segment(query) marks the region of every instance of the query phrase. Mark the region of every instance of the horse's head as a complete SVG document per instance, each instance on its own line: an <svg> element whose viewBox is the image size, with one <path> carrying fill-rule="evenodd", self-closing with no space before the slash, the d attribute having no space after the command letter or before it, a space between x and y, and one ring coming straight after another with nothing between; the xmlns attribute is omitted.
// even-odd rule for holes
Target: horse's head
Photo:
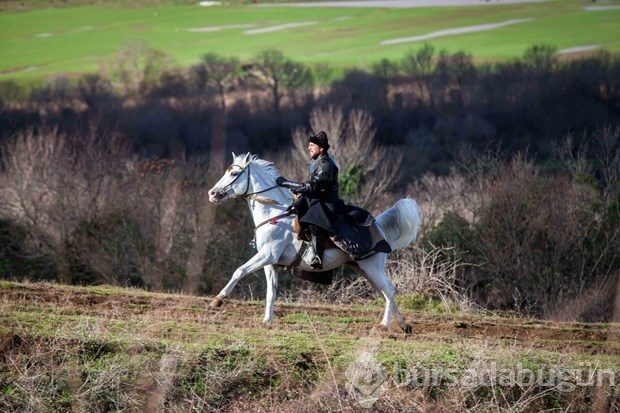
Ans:
<svg viewBox="0 0 620 413"><path fill-rule="evenodd" d="M250 172L248 167L251 160L251 153L236 156L233 152L233 162L226 170L224 174L216 184L209 191L209 202L218 203L224 200L246 195L248 191L250 183Z"/></svg>

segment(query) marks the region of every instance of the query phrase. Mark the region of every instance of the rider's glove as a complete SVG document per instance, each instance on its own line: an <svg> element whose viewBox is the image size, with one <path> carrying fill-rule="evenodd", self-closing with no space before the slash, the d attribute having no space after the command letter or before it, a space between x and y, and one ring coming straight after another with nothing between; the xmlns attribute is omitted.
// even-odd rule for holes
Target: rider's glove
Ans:
<svg viewBox="0 0 620 413"><path fill-rule="evenodd" d="M307 192L310 188L310 183L301 183L288 180L282 177L278 177L276 180L276 184L279 186L285 187L289 189L293 192L298 194Z"/></svg>
<svg viewBox="0 0 620 413"><path fill-rule="evenodd" d="M291 189L293 193L298 194L302 194L308 192L310 188L310 184L308 183L300 183L299 186L293 188L289 188Z"/></svg>

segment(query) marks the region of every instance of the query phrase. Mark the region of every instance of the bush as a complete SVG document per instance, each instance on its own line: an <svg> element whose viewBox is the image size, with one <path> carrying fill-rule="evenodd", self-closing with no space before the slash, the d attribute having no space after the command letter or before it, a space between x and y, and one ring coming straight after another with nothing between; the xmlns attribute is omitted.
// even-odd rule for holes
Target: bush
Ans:
<svg viewBox="0 0 620 413"><path fill-rule="evenodd" d="M69 248L72 256L72 283L89 284L103 283L136 286L143 286L145 282L141 269L143 261L153 254L153 245L145 237L138 222L133 219L130 213L119 211L109 215L99 217L93 220L85 221L78 225L72 237L72 242Z"/></svg>
<svg viewBox="0 0 620 413"><path fill-rule="evenodd" d="M613 235L617 233L617 206L612 205L601 220L599 211L601 195L590 186L576 182L568 173L545 175L535 166L520 156L488 173L484 201L477 209L472 223L457 213L447 213L438 225L426 233L422 241L423 248L437 246L454 248L461 253L458 258L477 267L465 266L460 269L459 282L471 289L472 298L477 302L492 308L520 310L532 315L549 316L560 305L576 300L585 289L605 285L617 270L617 244Z"/></svg>
<svg viewBox="0 0 620 413"><path fill-rule="evenodd" d="M32 281L43 280L50 280L54 279L55 273L49 269L53 266L53 261L46 255L34 248L29 241L27 228L19 225L7 219L0 218L0 278L7 279L22 280L27 279Z"/></svg>

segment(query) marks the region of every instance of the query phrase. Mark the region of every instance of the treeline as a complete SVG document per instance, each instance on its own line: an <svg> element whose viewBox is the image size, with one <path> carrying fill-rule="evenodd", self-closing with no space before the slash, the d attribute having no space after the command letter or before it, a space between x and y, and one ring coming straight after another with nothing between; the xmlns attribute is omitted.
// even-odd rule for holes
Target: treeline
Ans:
<svg viewBox="0 0 620 413"><path fill-rule="evenodd" d="M402 146L409 175L429 171L447 173L459 148L466 146L481 151L500 144L506 151L515 152L527 149L542 161L550 157L553 144L571 132L577 140L585 133L607 124L617 124L620 118L619 86L620 66L618 55L602 52L579 60L561 60L550 45L535 45L526 51L523 58L508 62L475 65L473 56L462 52L451 54L428 45L410 51L399 61L382 60L367 70L351 69L339 74L327 65L311 66L292 61L277 50L264 50L248 61L210 54L203 56L200 63L188 69L175 68L169 56L142 43L131 43L102 65L100 73L86 75L76 80L59 77L31 90L26 90L11 82L0 83L0 131L2 139L36 127L54 127L64 134L80 134L93 121L126 137L134 150L146 156L165 157L210 153L213 108L225 106L227 118L227 149L240 152L246 150L261 154L290 146L290 131L300 125L308 125L312 109L329 105L340 107L347 113L355 109L364 110L374 118L380 144Z"/></svg>
<svg viewBox="0 0 620 413"><path fill-rule="evenodd" d="M352 70L330 83L329 67L310 68L290 60L277 51L261 51L251 63L207 54L199 64L187 70L172 69L164 54L134 45L121 53L117 61L102 68L102 74L84 76L75 83L59 80L27 93L12 82L2 84L0 163L0 277L12 279L53 280L69 283L108 283L196 293L217 293L235 269L251 255L252 226L243 203L230 202L216 208L207 200L207 190L223 172L225 150L251 151L276 162L285 176L301 179L305 174L305 140L311 130L327 130L340 168L342 196L377 213L406 193L420 202L425 215L423 237L407 258L394 257L401 272L404 259L413 265L406 270L444 275L459 297L488 308L511 309L542 317L609 320L620 269L620 153L618 57L605 52L579 61L559 61L549 46L533 46L520 61L475 67L469 54L437 52L427 45L396 62L382 61L370 71ZM235 292L247 298L262 295L263 277L249 277ZM401 293L422 293L444 297L439 289L424 290L406 274L399 283ZM293 297L299 282L283 276L280 292ZM431 264L419 262L431 254Z"/></svg>

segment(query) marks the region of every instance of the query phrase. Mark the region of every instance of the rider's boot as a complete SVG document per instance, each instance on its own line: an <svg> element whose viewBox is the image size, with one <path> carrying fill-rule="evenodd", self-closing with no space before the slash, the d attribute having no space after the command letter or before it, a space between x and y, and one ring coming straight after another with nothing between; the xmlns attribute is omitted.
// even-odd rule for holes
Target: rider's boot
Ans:
<svg viewBox="0 0 620 413"><path fill-rule="evenodd" d="M311 239L311 243L314 254L311 260L310 265L313 269L319 270L323 268L322 257L323 259L324 245L324 235L318 235L312 234Z"/></svg>

